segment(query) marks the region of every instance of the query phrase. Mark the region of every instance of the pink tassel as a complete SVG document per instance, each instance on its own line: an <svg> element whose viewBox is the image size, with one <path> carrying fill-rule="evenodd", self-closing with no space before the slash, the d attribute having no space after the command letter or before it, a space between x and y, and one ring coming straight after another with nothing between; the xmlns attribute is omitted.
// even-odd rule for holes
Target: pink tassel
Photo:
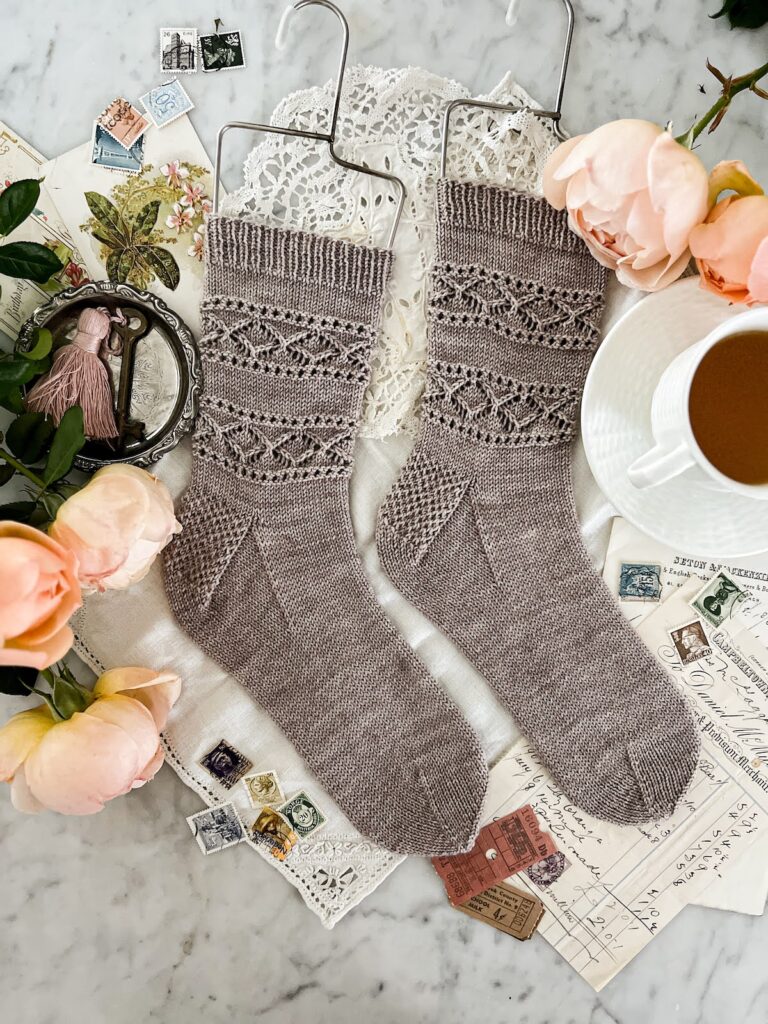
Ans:
<svg viewBox="0 0 768 1024"><path fill-rule="evenodd" d="M66 410L78 404L83 410L85 435L95 439L107 439L117 436L118 431L114 416L113 401L108 369L99 357L100 347L109 337L113 320L125 324L125 318L119 309L113 318L105 307L84 309L79 316L76 335L70 343L59 348L54 355L51 368L32 388L26 398L27 410L50 415L57 426Z"/></svg>

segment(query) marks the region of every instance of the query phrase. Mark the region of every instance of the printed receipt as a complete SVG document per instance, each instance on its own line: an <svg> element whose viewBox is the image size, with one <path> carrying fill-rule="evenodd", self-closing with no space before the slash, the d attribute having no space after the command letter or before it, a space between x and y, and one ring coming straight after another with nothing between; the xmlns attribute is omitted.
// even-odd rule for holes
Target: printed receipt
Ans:
<svg viewBox="0 0 768 1024"><path fill-rule="evenodd" d="M696 659L684 664L669 632L697 617L689 603L704 581L694 577L655 606L639 626L640 635L664 664L688 700L702 731L702 751L693 782L672 817L644 827L616 826L597 820L573 805L557 787L525 740L514 746L492 770L483 819L485 824L529 802L566 860L565 871L547 884L537 886L525 872L510 880L538 895L547 911L538 931L597 991L610 981L680 910L721 878L760 840L768 840L768 661L764 645L755 638L768 605L752 602L748 615L739 612L716 628L703 623L710 646L701 648Z"/></svg>

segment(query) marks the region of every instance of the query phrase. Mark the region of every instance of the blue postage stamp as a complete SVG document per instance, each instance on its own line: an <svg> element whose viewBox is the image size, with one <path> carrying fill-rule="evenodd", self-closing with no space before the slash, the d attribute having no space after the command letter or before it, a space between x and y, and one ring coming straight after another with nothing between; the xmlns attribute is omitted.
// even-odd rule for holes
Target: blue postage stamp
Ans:
<svg viewBox="0 0 768 1024"><path fill-rule="evenodd" d="M144 151L144 139L143 135L127 150L102 127L95 121L92 142L91 163L101 167L133 174L141 171L143 163Z"/></svg>
<svg viewBox="0 0 768 1024"><path fill-rule="evenodd" d="M662 568L660 564L644 562L622 562L620 568L619 589L618 596L621 601L635 601L656 602L660 601L662 592L661 577Z"/></svg>
<svg viewBox="0 0 768 1024"><path fill-rule="evenodd" d="M178 79L174 79L157 87L140 97L140 101L157 128L161 128L171 123L194 108L193 103Z"/></svg>

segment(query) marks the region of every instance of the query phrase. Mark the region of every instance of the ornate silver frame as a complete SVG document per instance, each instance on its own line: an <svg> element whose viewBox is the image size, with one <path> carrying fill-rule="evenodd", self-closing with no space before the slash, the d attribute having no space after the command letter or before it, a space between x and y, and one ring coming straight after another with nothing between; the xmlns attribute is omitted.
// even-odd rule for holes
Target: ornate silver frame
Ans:
<svg viewBox="0 0 768 1024"><path fill-rule="evenodd" d="M181 412L167 433L162 434L153 445L134 456L111 460L79 455L75 458L75 467L90 473L105 465L120 462L141 466L151 465L173 449L192 428L197 415L202 385L202 374L199 352L191 331L184 321L158 296L126 284L103 281L91 282L61 291L35 310L31 317L21 326L17 347L29 347L33 330L46 324L55 313L75 302L90 299L98 300L106 295L122 298L127 302L139 300L152 308L156 315L168 326L171 337L179 342L176 351L179 358L183 401Z"/></svg>

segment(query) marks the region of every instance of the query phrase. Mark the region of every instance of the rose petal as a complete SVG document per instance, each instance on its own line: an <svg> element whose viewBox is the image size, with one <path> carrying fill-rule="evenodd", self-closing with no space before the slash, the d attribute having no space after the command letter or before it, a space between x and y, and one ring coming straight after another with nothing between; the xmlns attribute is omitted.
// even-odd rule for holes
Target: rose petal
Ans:
<svg viewBox="0 0 768 1024"><path fill-rule="evenodd" d="M745 164L741 160L720 161L711 171L709 177L708 204L711 209L723 191L731 190L742 196L749 195L764 195L763 189L750 174Z"/></svg>
<svg viewBox="0 0 768 1024"><path fill-rule="evenodd" d="M98 694L123 693L144 704L152 716L158 731L164 730L169 712L177 700L181 690L181 681L178 675L168 670L158 672L149 669L131 667L111 670L103 674L97 681L93 692Z"/></svg>
<svg viewBox="0 0 768 1024"><path fill-rule="evenodd" d="M143 767L154 755L158 744L158 731L152 715L143 703L126 695L118 694L97 699L86 709L85 714L123 729L136 745L138 764Z"/></svg>
<svg viewBox="0 0 768 1024"><path fill-rule="evenodd" d="M123 729L85 713L76 713L68 720L58 724L47 733L25 762L26 779L33 795L46 807L64 814L84 815L99 812L108 800L129 791L141 768L136 744Z"/></svg>
<svg viewBox="0 0 768 1024"><path fill-rule="evenodd" d="M565 159L571 151L585 136L581 135L564 141L551 153L545 164L543 172L543 194L547 201L556 209L561 210L566 206L566 182L555 177L556 173Z"/></svg>
<svg viewBox="0 0 768 1024"><path fill-rule="evenodd" d="M703 222L709 209L707 172L698 156L676 141L669 131L664 131L657 139L651 149L648 162L648 186L653 209L662 214L663 235L665 247L674 261L688 248L690 234L695 226Z"/></svg>
<svg viewBox="0 0 768 1024"><path fill-rule="evenodd" d="M747 196L743 197L731 197L721 202L726 204L725 209L718 211L719 204L708 218L707 222L695 228L691 234L690 243L691 251L696 258L710 265L715 273L726 281L745 286L758 248L768 234L768 196Z"/></svg>
<svg viewBox="0 0 768 1024"><path fill-rule="evenodd" d="M759 245L753 259L747 284L752 302L768 303L768 236Z"/></svg>
<svg viewBox="0 0 768 1024"><path fill-rule="evenodd" d="M597 187L613 195L635 193L647 187L647 159L652 146L662 131L659 126L647 121L638 119L620 119L603 125L581 138L578 144L572 148L554 173L556 180L565 180L578 171L587 168L590 177Z"/></svg>
<svg viewBox="0 0 768 1024"><path fill-rule="evenodd" d="M0 781L10 781L15 773L47 733L55 724L47 705L43 704L15 715L0 729Z"/></svg>
<svg viewBox="0 0 768 1024"><path fill-rule="evenodd" d="M15 774L11 784L11 801L14 808L22 813L35 814L45 809L41 803L35 798L28 786L23 764Z"/></svg>
<svg viewBox="0 0 768 1024"><path fill-rule="evenodd" d="M158 744L157 748L153 756L141 771L134 783L132 788L139 788L144 785L156 775L164 762L164 751L162 745Z"/></svg>

